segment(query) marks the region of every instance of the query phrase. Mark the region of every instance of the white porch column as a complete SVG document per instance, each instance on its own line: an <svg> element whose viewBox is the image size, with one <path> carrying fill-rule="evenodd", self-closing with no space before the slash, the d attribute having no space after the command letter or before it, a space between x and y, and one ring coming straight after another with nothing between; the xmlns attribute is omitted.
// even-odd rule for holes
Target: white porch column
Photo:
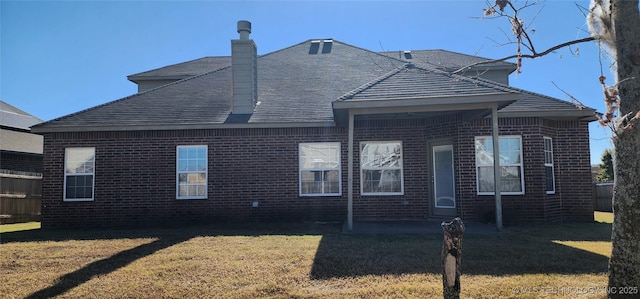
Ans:
<svg viewBox="0 0 640 299"><path fill-rule="evenodd" d="M499 152L499 129L498 122L497 105L492 106L492 131L493 153L494 181L495 202L495 206L496 210L495 213L496 227L499 232L503 229L502 218L501 190L501 169L499 163L500 159Z"/></svg>
<svg viewBox="0 0 640 299"><path fill-rule="evenodd" d="M354 130L354 115L353 111L349 110L348 131L348 212L347 225L348 231L353 231L353 156Z"/></svg>

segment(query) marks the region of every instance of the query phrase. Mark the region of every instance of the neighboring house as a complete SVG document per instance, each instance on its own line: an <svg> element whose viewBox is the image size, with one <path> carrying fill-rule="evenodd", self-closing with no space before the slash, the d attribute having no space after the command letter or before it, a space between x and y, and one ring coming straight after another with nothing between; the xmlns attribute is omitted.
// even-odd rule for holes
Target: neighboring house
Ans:
<svg viewBox="0 0 640 299"><path fill-rule="evenodd" d="M31 133L29 127L43 121L23 111L0 100L0 224L33 221L38 221L41 208L40 202L43 160L43 136Z"/></svg>
<svg viewBox="0 0 640 299"><path fill-rule="evenodd" d="M43 143L43 136L31 133L30 127L43 121L17 108L0 100L0 170L42 173Z"/></svg>
<svg viewBox="0 0 640 299"><path fill-rule="evenodd" d="M593 221L593 207L589 155L588 122L595 120L595 110L508 86L508 75L515 70L514 64L501 62L476 65L461 75L452 75L450 71L488 59L440 50L377 53L331 39L313 39L258 57L255 43L249 38L250 23L238 22L239 40L232 40L232 57L207 57L128 76L140 87L137 94L34 126L33 131L45 136L45 156L42 227L78 227L156 225L191 222L275 220L337 221L375 219L443 219L458 215L466 221L487 221L495 207L492 130L499 130L499 144L503 218L505 223L573 221ZM499 115L496 123L490 115Z"/></svg>

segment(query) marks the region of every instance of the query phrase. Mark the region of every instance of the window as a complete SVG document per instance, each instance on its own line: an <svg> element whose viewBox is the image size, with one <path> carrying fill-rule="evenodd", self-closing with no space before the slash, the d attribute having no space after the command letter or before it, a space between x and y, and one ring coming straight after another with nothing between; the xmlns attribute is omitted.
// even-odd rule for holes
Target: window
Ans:
<svg viewBox="0 0 640 299"><path fill-rule="evenodd" d="M524 194L524 187L521 140L521 136L499 136L499 155L500 159L499 164L501 167L501 194ZM476 157L477 193L480 195L488 195L495 194L493 160L493 150L492 137L488 136L486 137L476 137L475 141Z"/></svg>
<svg viewBox="0 0 640 299"><path fill-rule="evenodd" d="M341 195L341 162L340 164L341 150L340 143L301 143L299 147L299 194L302 196L337 196Z"/></svg>
<svg viewBox="0 0 640 299"><path fill-rule="evenodd" d="M403 195L403 184L402 144L400 141L387 141L385 142L362 142L360 145L361 186L361 195Z"/></svg>
<svg viewBox="0 0 640 299"><path fill-rule="evenodd" d="M555 179L554 174L553 153L552 138L544 137L544 155L545 159L544 164L545 168L546 190L546 194L555 194Z"/></svg>
<svg viewBox="0 0 640 299"><path fill-rule="evenodd" d="M207 198L207 146L203 145L196 146L177 146L177 199L200 199Z"/></svg>
<svg viewBox="0 0 640 299"><path fill-rule="evenodd" d="M95 164L95 148L91 147L86 148L65 148L65 156L64 197L64 201L90 201L94 200L94 186Z"/></svg>

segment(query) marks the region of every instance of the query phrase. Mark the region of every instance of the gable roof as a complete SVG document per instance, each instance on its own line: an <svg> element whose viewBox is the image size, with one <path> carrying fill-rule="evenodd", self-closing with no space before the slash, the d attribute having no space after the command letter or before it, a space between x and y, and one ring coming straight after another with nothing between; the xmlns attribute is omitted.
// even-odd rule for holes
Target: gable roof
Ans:
<svg viewBox="0 0 640 299"><path fill-rule="evenodd" d="M129 130L201 128L225 127L322 126L335 125L334 104L358 101L398 100L409 97L450 97L464 95L516 95L527 100L521 105L517 102L509 106L512 111L533 111L539 108L546 109L548 100L571 111L578 110L569 103L530 93L490 81L448 74L437 69L446 70L445 64L456 67L450 60L468 57L465 55L441 50L429 51L416 51L421 55L435 57L430 63L410 64L405 60L392 57L387 53L377 53L332 39L329 51L313 51L312 46L317 40L309 40L258 57L258 103L252 115L231 115L232 91L232 80L230 57L207 57L128 76L130 80L166 77L186 77L172 83L37 125L33 129L38 132L56 131ZM469 56L468 61L483 60Z"/></svg>
<svg viewBox="0 0 640 299"><path fill-rule="evenodd" d="M377 52L380 54L405 63L411 63L422 66L450 72L469 65L490 61L491 59L439 49L431 50L391 51ZM195 76L231 65L231 56L209 56L163 67L127 76L130 81L137 82L141 80L161 79L183 79L191 76ZM476 68L505 69L512 73L516 68L516 64L502 61L483 64L476 66ZM323 39L313 39L320 42Z"/></svg>

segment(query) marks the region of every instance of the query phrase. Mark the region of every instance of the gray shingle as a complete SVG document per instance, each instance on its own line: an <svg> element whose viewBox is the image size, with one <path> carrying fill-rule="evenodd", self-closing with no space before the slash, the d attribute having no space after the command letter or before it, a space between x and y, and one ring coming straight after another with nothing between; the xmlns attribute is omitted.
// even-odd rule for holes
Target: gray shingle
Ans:
<svg viewBox="0 0 640 299"><path fill-rule="evenodd" d="M230 110L231 86L231 69L228 67L221 70L208 73L186 79L98 106L47 122L45 125L76 126L143 126L160 125L164 126L213 123L224 123Z"/></svg>
<svg viewBox="0 0 640 299"><path fill-rule="evenodd" d="M134 75L135 78L194 74L198 75L47 122L37 127L85 127L104 128L112 126L172 126L251 123L256 125L270 123L325 123L335 121L331 103L339 99L346 100L345 94L359 100L391 99L403 97L418 97L484 94L495 92L522 93L522 99L502 110L507 111L542 111L550 109L578 109L566 102L516 89L481 79L472 79L448 74L434 69L433 65L444 65L448 63L455 67L463 64L476 62L484 59L446 51L411 51L421 57L429 57L429 63L419 63L414 67L406 67L406 61L350 45L334 40L330 51L310 51L312 39L304 42L258 57L258 105L250 117L230 116L232 96L230 57L207 57Z"/></svg>
<svg viewBox="0 0 640 299"><path fill-rule="evenodd" d="M148 78L168 77L172 78L189 77L198 75L229 66L231 63L231 56L211 56L209 57L205 57L163 67L131 75L127 77L130 80L136 82Z"/></svg>
<svg viewBox="0 0 640 299"><path fill-rule="evenodd" d="M454 71L463 67L483 62L491 61L492 59L475 56L438 49L431 50L411 50L409 55L405 55L405 51L392 51L382 52L383 54L408 62L421 66L447 71ZM493 62L480 65L477 67L485 68L489 67L494 68L502 68L515 70L516 66L515 64L507 62Z"/></svg>
<svg viewBox="0 0 640 299"><path fill-rule="evenodd" d="M382 77L378 81L370 83L365 86L342 97L341 100L357 100L361 101L366 100L388 100L410 98L451 97L469 95L483 95L517 93L519 92L513 89L484 80L477 80L461 76L450 74L439 70L422 68L407 64Z"/></svg>

